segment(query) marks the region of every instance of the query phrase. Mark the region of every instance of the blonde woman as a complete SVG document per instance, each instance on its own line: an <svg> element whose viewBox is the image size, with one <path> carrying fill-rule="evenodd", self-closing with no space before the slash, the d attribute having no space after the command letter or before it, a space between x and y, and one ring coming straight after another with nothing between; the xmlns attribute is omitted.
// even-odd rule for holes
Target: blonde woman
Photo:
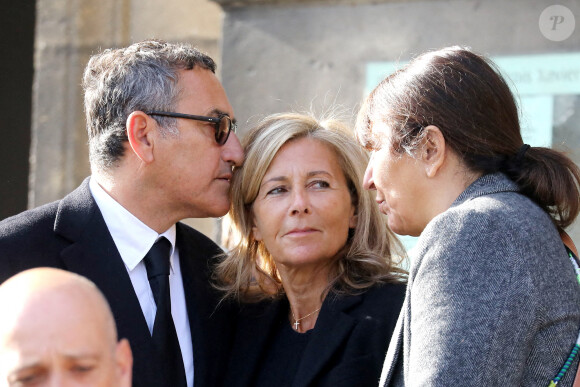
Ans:
<svg viewBox="0 0 580 387"><path fill-rule="evenodd" d="M374 203L374 195L362 189L362 180L368 156L338 121L319 121L309 116L297 114L278 114L267 118L244 138L245 164L234 172L230 218L234 231L231 249L217 270L221 287L228 296L244 303L226 380L228 386L373 386L377 384L384 355L404 297L404 272L393 263L391 252L399 246Z"/></svg>

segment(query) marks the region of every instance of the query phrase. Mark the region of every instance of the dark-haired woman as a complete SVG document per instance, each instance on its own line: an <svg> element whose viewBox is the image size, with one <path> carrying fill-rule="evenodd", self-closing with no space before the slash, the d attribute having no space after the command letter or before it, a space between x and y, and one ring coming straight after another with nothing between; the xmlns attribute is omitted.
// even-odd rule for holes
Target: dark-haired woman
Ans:
<svg viewBox="0 0 580 387"><path fill-rule="evenodd" d="M579 211L579 168L562 153L547 148L531 147L522 141L516 104L507 84L489 60L467 49L451 47L421 55L405 67L382 81L365 101L357 121L357 138L373 152L365 176L365 188L376 190L380 210L387 215L390 228L398 234L420 236L412 258L405 303L385 361L381 384L397 386L526 386L571 385L578 366L575 347L580 329L580 287L576 278L576 268L558 234L574 221Z"/></svg>

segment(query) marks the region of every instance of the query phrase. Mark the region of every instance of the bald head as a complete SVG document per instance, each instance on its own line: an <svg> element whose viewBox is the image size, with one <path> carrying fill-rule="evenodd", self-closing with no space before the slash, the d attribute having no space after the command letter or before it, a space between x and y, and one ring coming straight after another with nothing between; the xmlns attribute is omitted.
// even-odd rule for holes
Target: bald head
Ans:
<svg viewBox="0 0 580 387"><path fill-rule="evenodd" d="M84 386L130 386L132 358L128 343L125 339L118 343L114 320L106 300L93 283L77 274L51 268L39 268L23 272L13 277L0 286L0 309L2 316L0 320L0 386L25 385L61 385L69 382Z"/></svg>
<svg viewBox="0 0 580 387"><path fill-rule="evenodd" d="M109 344L116 342L117 335L114 321L107 302L95 285L87 279L74 273L52 268L38 268L19 273L0 286L0 310L6 311L7 317L0 320L0 332L10 332L16 326L31 320L39 323L46 319L52 320L75 319L92 319L95 323L95 328L106 337Z"/></svg>

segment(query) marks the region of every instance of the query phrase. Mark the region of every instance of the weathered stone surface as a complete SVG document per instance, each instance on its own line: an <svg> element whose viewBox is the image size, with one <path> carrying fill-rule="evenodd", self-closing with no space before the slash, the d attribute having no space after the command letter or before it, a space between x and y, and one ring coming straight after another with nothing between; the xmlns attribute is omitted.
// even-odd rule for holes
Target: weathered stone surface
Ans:
<svg viewBox="0 0 580 387"><path fill-rule="evenodd" d="M148 0L139 1L119 0L38 0L35 53L35 76L33 96L33 121L32 125L31 168L29 179L29 207L34 207L61 198L76 187L90 173L81 84L82 73L90 55L105 48L122 46L151 37L171 41L187 41L197 46L220 62L218 39L221 33L222 10L218 5L205 0L167 0L160 6L160 1ZM187 221L211 237L215 237L218 228L213 218Z"/></svg>
<svg viewBox="0 0 580 387"><path fill-rule="evenodd" d="M278 0L263 2L259 0L214 0L224 7L226 13L223 32L223 82L237 115L242 134L266 114L290 110L322 112L335 111L352 124L365 92L366 80L366 65L371 62L405 61L425 51L451 45L469 46L479 52L493 56L578 52L580 45L580 6L577 1L567 0L558 2L569 8L576 17L576 30L566 41L554 42L546 39L540 31L538 21L543 10L554 3L550 0L515 0L507 2L502 0L400 1L306 1ZM566 107L569 118L556 126L554 132L554 145L565 142L575 160L580 163L580 137L578 96L568 96L554 103L560 110ZM580 227L577 222L572 232L575 239L580 241Z"/></svg>
<svg viewBox="0 0 580 387"><path fill-rule="evenodd" d="M354 5L373 4L403 2L420 1L422 0L212 0L225 8L228 7L241 7L255 5L288 5L292 6L327 5Z"/></svg>
<svg viewBox="0 0 580 387"><path fill-rule="evenodd" d="M367 62L404 61L424 51L450 45L465 45L492 56L577 52L580 46L580 6L576 0L564 0L557 2L568 7L576 17L576 30L571 37L561 42L550 41L541 34L538 25L539 16L546 7L554 3L550 0L426 0L167 0L162 5L156 0L131 1L127 0L37 0L38 10L34 97L32 163L29 206L35 206L60 198L76 186L89 172L80 83L82 70L90 54L103 48L117 46L152 37L173 41L190 41L217 59L219 72L240 124L240 136L263 115L287 110L312 111L318 114L332 112L352 123L365 91ZM580 162L579 96L557 96L554 113L559 119L554 128L554 145L565 144L576 161ZM216 220L195 221L210 237L217 235ZM580 227L577 222L572 232L575 239L580 241Z"/></svg>

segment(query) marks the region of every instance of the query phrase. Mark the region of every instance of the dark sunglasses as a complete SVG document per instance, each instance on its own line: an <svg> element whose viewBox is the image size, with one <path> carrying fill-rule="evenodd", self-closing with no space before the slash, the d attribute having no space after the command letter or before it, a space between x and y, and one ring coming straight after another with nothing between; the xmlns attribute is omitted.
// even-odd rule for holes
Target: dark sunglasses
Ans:
<svg viewBox="0 0 580 387"><path fill-rule="evenodd" d="M147 115L189 119L214 123L215 133L215 140L220 145L224 145L227 141L231 131L235 132L237 128L237 124L226 114L221 114L217 117L202 116L185 114L172 112L154 111L145 112Z"/></svg>

